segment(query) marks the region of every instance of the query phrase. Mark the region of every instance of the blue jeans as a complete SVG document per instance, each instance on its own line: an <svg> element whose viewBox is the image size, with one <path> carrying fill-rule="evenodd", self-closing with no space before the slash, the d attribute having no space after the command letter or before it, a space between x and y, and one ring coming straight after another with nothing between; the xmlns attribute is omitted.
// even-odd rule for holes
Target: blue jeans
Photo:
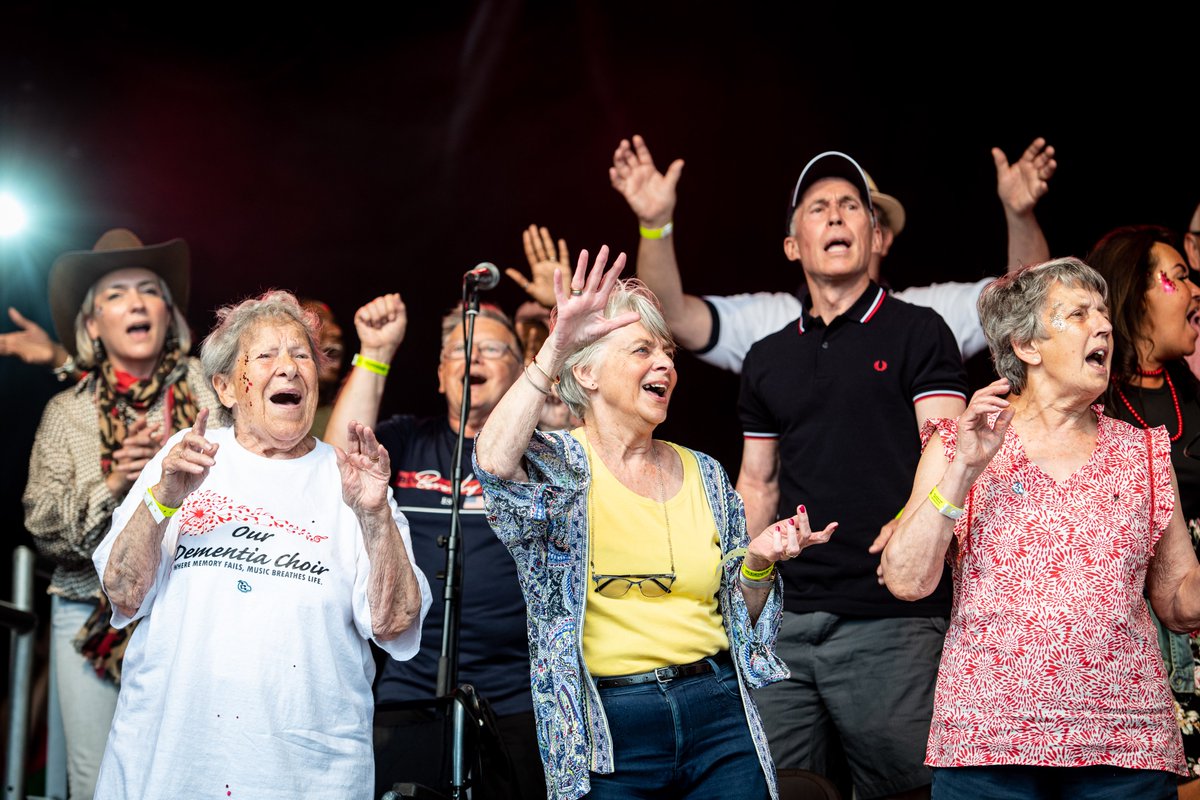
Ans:
<svg viewBox="0 0 1200 800"><path fill-rule="evenodd" d="M977 800L1070 800L1075 797L1095 800L1176 800L1176 776L1166 771L1129 769L1107 766L1070 767L997 766L993 767L954 767L933 769L932 800L955 800L962 798Z"/></svg>
<svg viewBox="0 0 1200 800"><path fill-rule="evenodd" d="M740 800L765 800L768 796L766 781L749 730L733 665L716 665L716 672L668 681L599 689L614 746L614 773L605 774L592 773L589 800L625 800L629 798L736 798Z"/></svg>

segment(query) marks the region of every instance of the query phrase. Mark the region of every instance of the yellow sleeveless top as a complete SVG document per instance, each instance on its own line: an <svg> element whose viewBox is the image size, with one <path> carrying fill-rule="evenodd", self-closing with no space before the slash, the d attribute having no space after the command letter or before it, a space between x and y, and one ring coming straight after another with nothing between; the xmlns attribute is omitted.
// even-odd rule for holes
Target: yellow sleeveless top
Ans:
<svg viewBox="0 0 1200 800"><path fill-rule="evenodd" d="M682 460L684 475L682 489L664 503L637 494L620 483L591 448L582 427L571 432L588 453L591 475L589 494L589 565L583 635L584 657L591 675L600 677L638 673L673 664L690 663L729 648L717 601L721 558L718 531L706 497L697 462L692 452L667 442ZM619 599L596 593L592 574L637 576L670 572L673 558L676 578L668 595L648 598L634 585Z"/></svg>

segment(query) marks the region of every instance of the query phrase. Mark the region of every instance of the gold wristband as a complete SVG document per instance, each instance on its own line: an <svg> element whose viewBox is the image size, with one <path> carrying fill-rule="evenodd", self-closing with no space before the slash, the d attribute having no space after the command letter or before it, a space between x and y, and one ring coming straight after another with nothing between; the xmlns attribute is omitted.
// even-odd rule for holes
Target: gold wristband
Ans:
<svg viewBox="0 0 1200 800"><path fill-rule="evenodd" d="M352 359L352 366L359 366L373 373L386 377L390 371L390 365L364 356L360 353L356 353Z"/></svg>

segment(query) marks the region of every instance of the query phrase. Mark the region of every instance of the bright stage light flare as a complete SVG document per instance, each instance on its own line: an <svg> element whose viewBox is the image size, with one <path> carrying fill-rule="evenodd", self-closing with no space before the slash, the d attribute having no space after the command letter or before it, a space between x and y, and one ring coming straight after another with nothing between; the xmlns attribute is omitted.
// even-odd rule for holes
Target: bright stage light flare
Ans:
<svg viewBox="0 0 1200 800"><path fill-rule="evenodd" d="M0 237L8 237L16 235L24 228L27 222L27 216L23 208L14 196L9 193L0 193Z"/></svg>

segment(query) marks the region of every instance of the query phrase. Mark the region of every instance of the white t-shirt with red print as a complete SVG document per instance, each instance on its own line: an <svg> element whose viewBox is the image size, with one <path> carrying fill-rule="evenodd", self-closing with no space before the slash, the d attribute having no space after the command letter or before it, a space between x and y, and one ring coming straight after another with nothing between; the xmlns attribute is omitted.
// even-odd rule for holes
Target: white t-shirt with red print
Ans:
<svg viewBox="0 0 1200 800"><path fill-rule="evenodd" d="M265 459L242 448L230 428L210 430L206 438L219 445L214 468L167 525L157 579L137 614L141 621L126 649L120 697L98 781L96 798L212 797L217 798L371 797L373 785L371 615L367 597L370 563L356 515L342 500L340 476L333 448L317 440L315 450L296 460ZM147 466L113 518L113 526L95 553L94 564L102 577L114 541L161 472L162 457L185 432L178 433ZM420 645L419 622L395 639L377 643L396 659L410 658ZM407 521L392 502L393 513L411 558ZM428 583L417 569L422 595L422 620L430 604ZM114 626L131 622L114 611Z"/></svg>

